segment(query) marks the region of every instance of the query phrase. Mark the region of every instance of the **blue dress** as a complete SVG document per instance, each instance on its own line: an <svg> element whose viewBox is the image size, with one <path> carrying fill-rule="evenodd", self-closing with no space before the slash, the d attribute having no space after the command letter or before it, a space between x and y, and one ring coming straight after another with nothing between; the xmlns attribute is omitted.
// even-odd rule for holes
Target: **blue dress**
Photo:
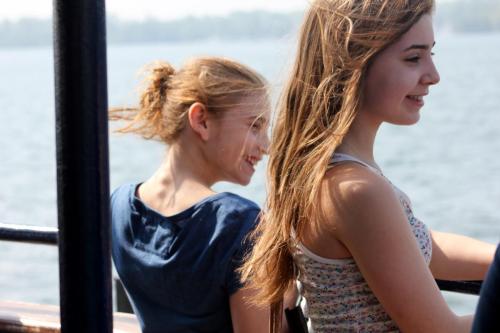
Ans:
<svg viewBox="0 0 500 333"><path fill-rule="evenodd" d="M191 207L175 215L166 217L146 206L135 194L138 184L128 184L120 187L114 191L111 198L112 232L112 254L116 269L131 299L132 305L144 333L163 332L233 332L229 304L229 296L241 288L239 276L235 270L241 263L250 243L245 237L255 225L260 211L256 204L235 194L225 192L213 195L197 203Z"/></svg>

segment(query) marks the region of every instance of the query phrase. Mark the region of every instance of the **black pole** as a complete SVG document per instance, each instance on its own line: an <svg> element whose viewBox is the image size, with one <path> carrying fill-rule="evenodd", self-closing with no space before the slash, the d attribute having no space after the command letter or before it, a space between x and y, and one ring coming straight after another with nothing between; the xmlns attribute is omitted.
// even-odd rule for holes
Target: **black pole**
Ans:
<svg viewBox="0 0 500 333"><path fill-rule="evenodd" d="M55 71L57 161L57 181L58 203L60 282L61 328L62 333L93 332L112 332L111 260L110 254L109 194L106 52L105 15L104 0L54 0L54 49Z"/></svg>

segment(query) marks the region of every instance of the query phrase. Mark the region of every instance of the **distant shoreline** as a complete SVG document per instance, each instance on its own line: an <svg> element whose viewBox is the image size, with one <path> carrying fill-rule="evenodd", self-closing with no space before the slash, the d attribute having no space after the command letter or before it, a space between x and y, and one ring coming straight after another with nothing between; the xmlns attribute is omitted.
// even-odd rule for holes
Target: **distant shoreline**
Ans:
<svg viewBox="0 0 500 333"><path fill-rule="evenodd" d="M249 38L225 39L209 37L201 39L169 41L146 41L124 42L118 42L108 41L108 47L152 46L164 44L173 45L185 45L201 43L219 42L232 43L242 43L253 42L258 43L262 41L276 41L289 39L293 41L293 36L283 36L281 37L263 37ZM446 30L435 30L437 39L448 36L468 36L472 37L477 36L499 35L500 39L500 30L488 31L483 31L461 32ZM19 51L26 51L30 50L34 51L48 49L52 49L53 45L50 41L45 44L37 44L33 45L27 44L0 46L0 52Z"/></svg>
<svg viewBox="0 0 500 333"><path fill-rule="evenodd" d="M141 21L124 21L111 16L107 18L107 40L110 45L124 44L179 43L193 42L210 39L231 41L273 39L294 35L298 29L303 16L303 12L279 13L260 11L237 12L224 16L190 17L167 21L161 21L153 19ZM435 20L436 31L456 34L500 32L500 7L495 0L478 0L472 1L458 0L454 2L439 4ZM50 46L52 42L52 19L39 19L25 18L14 22L6 20L0 21L0 49L15 48Z"/></svg>

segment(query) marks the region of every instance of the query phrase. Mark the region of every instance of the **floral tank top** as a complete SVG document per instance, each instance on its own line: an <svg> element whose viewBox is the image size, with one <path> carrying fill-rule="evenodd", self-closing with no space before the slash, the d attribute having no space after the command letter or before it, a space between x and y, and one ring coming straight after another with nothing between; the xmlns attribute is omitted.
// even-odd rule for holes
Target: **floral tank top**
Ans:
<svg viewBox="0 0 500 333"><path fill-rule="evenodd" d="M326 332L399 332L397 325L389 316L370 289L353 259L330 259L318 256L299 243L294 252L294 261L299 271L298 284L305 316L309 318L308 322L309 332L321 333ZM416 240L427 264L430 263L432 252L432 243L429 229L413 215L411 203L407 195L391 183L403 207ZM330 165L346 161L352 161L362 164L378 174L383 176L379 170L349 155L336 153L332 158Z"/></svg>

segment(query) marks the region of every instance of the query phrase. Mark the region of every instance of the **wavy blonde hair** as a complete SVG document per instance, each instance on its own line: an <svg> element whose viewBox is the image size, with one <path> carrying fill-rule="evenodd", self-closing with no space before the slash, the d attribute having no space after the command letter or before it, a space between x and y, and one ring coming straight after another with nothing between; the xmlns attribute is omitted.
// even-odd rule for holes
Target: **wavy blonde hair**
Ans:
<svg viewBox="0 0 500 333"><path fill-rule="evenodd" d="M154 139L162 141L167 144L174 142L187 124L187 113L190 106L196 102L203 104L209 113L219 113L227 111L239 104L244 97L260 95L267 99L268 87L266 80L254 70L238 62L226 58L212 57L202 57L189 60L177 71L168 62L159 62L153 63L146 67L144 84L138 107L112 108L109 112L109 120L122 120L128 123L116 131L120 133L132 132L141 135L146 139Z"/></svg>
<svg viewBox="0 0 500 333"><path fill-rule="evenodd" d="M315 223L319 215L319 191L331 155L341 143L356 115L362 98L362 86L366 71L375 56L407 31L424 15L433 12L434 0L315 0L311 5L305 17L300 33L296 60L281 97L269 152L267 209L253 235L255 244L241 271L243 281L257 293L251 300L259 305L271 305L271 333L277 332L280 328L284 294L297 276L292 254L295 239L302 239L304 224ZM297 235L294 239L291 235L293 231Z"/></svg>

